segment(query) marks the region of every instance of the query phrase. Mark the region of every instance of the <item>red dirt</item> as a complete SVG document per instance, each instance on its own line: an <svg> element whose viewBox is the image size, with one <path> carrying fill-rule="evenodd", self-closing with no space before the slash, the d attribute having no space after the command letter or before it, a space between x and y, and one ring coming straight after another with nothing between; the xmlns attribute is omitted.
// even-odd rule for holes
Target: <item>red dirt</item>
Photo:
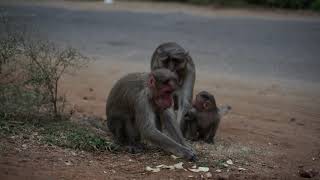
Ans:
<svg viewBox="0 0 320 180"><path fill-rule="evenodd" d="M320 170L320 145L319 96L311 90L294 88L286 89L287 85L274 82L270 85L265 85L261 83L248 83L231 77L211 78L204 72L199 71L195 88L195 92L205 89L210 92L214 93L219 104L228 104L232 106L232 111L224 117L218 131L216 145L210 145L199 142L193 144L199 156L199 160L196 164L209 167L211 174L215 177L234 179L299 179L298 171L302 168ZM70 150L57 147L47 147L29 139L20 137L1 139L2 146L0 164L0 179L138 179L183 179L191 177L197 179L208 176L204 173L196 173L180 170L161 170L158 174L145 171L146 166L154 167L161 164L172 165L181 161L185 163L184 166L189 167L195 164L179 159L175 160L168 154L153 148L141 154L133 155L122 152L117 154L109 152L105 153L99 153L75 152L75 154ZM79 114L90 114L100 116L104 118L105 98L114 81L129 71L123 67L129 67L135 71L141 71L145 70L143 65L114 63L98 61L76 76L72 76L65 78L62 84L67 96ZM217 161L225 161L231 159L235 164L225 168L218 166ZM245 168L245 171L238 171L239 167ZM72 165L66 165L66 161L70 161ZM222 169L221 173L216 172L217 169ZM26 144L26 148L22 148L22 144ZM89 98L83 99L84 95Z"/></svg>

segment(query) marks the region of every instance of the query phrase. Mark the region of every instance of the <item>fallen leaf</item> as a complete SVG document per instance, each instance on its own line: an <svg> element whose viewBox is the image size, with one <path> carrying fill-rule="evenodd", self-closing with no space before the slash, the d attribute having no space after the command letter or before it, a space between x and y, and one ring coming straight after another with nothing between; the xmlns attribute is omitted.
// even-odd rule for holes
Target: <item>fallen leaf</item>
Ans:
<svg viewBox="0 0 320 180"><path fill-rule="evenodd" d="M171 158L175 159L179 159L181 157L174 156L176 155L171 155Z"/></svg>
<svg viewBox="0 0 320 180"><path fill-rule="evenodd" d="M208 172L209 170L209 168L207 167L197 167L199 168L195 169L190 168L189 170L193 172Z"/></svg>
<svg viewBox="0 0 320 180"><path fill-rule="evenodd" d="M72 164L72 162L70 161L65 161L65 163L67 166L71 166Z"/></svg>
<svg viewBox="0 0 320 180"><path fill-rule="evenodd" d="M225 162L229 165L233 165L233 161L230 159Z"/></svg>
<svg viewBox="0 0 320 180"><path fill-rule="evenodd" d="M168 169L172 170L176 168L174 166L170 166L161 164L161 165L156 166L156 168Z"/></svg>
<svg viewBox="0 0 320 180"><path fill-rule="evenodd" d="M238 170L241 171L246 171L246 169L241 167L239 167Z"/></svg>
<svg viewBox="0 0 320 180"><path fill-rule="evenodd" d="M172 165L175 167L173 168L180 169L184 169L183 166L183 162L182 162Z"/></svg>
<svg viewBox="0 0 320 180"><path fill-rule="evenodd" d="M209 167L198 167L199 170L203 172L208 172L209 171Z"/></svg>
<svg viewBox="0 0 320 180"><path fill-rule="evenodd" d="M148 166L146 167L146 171L157 172L161 171L160 170L160 168L152 168Z"/></svg>

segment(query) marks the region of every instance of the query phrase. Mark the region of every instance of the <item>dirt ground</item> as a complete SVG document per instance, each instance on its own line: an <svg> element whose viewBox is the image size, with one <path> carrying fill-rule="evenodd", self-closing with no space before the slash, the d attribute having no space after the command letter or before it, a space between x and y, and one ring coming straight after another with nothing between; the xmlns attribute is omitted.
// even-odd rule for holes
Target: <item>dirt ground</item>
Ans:
<svg viewBox="0 0 320 180"><path fill-rule="evenodd" d="M205 89L213 93L216 97L218 104L228 104L232 106L232 111L224 117L218 131L216 142L213 146L199 142L193 144L199 156L199 162L195 163L186 162L180 159L173 159L170 155L151 147L144 153L135 155L124 153L91 153L74 151L57 147L40 145L31 138L13 137L1 140L0 179L134 179L167 179L208 178L210 174L193 172L182 170L172 170L164 169L156 173L145 171L146 166L154 167L161 164L170 165L183 161L185 169L194 165L209 167L213 178L238 179L299 179L298 171L302 169L320 171L320 147L319 96L316 92L298 87L291 87L276 81L271 84L252 81L246 81L231 77L221 77L212 73L198 72L195 88L195 92ZM146 69L145 65L125 63L96 61L79 74L65 78L62 83L63 89L78 114L96 115L104 118L105 99L114 81L129 71L142 71ZM222 164L231 159L234 164L227 167ZM320 178L318 174L314 179ZM246 170L238 170L242 167Z"/></svg>
<svg viewBox="0 0 320 180"><path fill-rule="evenodd" d="M200 142L192 143L199 156L199 162L193 163L187 162L181 159L174 159L170 155L152 147L142 154L112 153L90 153L39 144L33 138L15 137L15 136L0 140L0 179L203 179L211 178L218 179L300 179L298 171L312 169L316 172L320 172L320 89L317 83L312 84L292 82L276 79L248 79L202 71L198 69L195 87L195 93L205 89L215 95L218 105L229 104L233 110L223 118L218 131L215 145L210 145ZM62 84L62 90L67 96L69 101L78 114L96 115L105 118L105 101L108 93L115 81L128 72L139 71L148 71L149 65L143 64L135 64L127 62L107 61L101 61L97 60L89 65L89 67L71 76L64 78ZM182 161L184 168L189 168L194 165L209 167L209 173L196 173L185 170L172 170L164 169L156 173L145 171L146 166L154 167L161 164L172 165ZM229 159L233 161L232 165L224 163ZM319 173L312 179L320 179Z"/></svg>

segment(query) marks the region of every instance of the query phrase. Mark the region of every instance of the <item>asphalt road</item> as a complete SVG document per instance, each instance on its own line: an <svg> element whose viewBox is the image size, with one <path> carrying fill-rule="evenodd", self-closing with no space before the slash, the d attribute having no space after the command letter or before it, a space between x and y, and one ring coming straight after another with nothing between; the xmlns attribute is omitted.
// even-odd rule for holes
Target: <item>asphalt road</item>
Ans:
<svg viewBox="0 0 320 180"><path fill-rule="evenodd" d="M269 77L320 83L320 20L259 18L253 17L238 17L226 16L208 17L198 16L182 13L157 13L118 11L87 11L58 8L31 6L6 6L0 5L1 9L5 11L19 23L24 23L38 28L41 34L45 34L50 39L77 47L89 54L107 60L135 61L149 65L151 54L158 44L168 41L177 41L190 52L198 68L214 72L218 72L246 77Z"/></svg>

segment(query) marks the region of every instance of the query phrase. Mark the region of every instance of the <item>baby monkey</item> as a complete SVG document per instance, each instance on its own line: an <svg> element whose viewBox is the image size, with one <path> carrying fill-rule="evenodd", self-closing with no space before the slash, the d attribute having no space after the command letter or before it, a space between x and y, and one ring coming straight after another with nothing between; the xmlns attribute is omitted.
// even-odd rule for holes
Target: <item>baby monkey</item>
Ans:
<svg viewBox="0 0 320 180"><path fill-rule="evenodd" d="M220 108L217 107L215 99L213 95L206 91L202 91L197 94L195 100L193 100L193 106L191 110L187 113L183 120L181 124L181 130L185 138L194 141L198 140L202 140L208 143L214 143L214 137L218 128L222 115L226 114L231 108L230 106L224 106Z"/></svg>

